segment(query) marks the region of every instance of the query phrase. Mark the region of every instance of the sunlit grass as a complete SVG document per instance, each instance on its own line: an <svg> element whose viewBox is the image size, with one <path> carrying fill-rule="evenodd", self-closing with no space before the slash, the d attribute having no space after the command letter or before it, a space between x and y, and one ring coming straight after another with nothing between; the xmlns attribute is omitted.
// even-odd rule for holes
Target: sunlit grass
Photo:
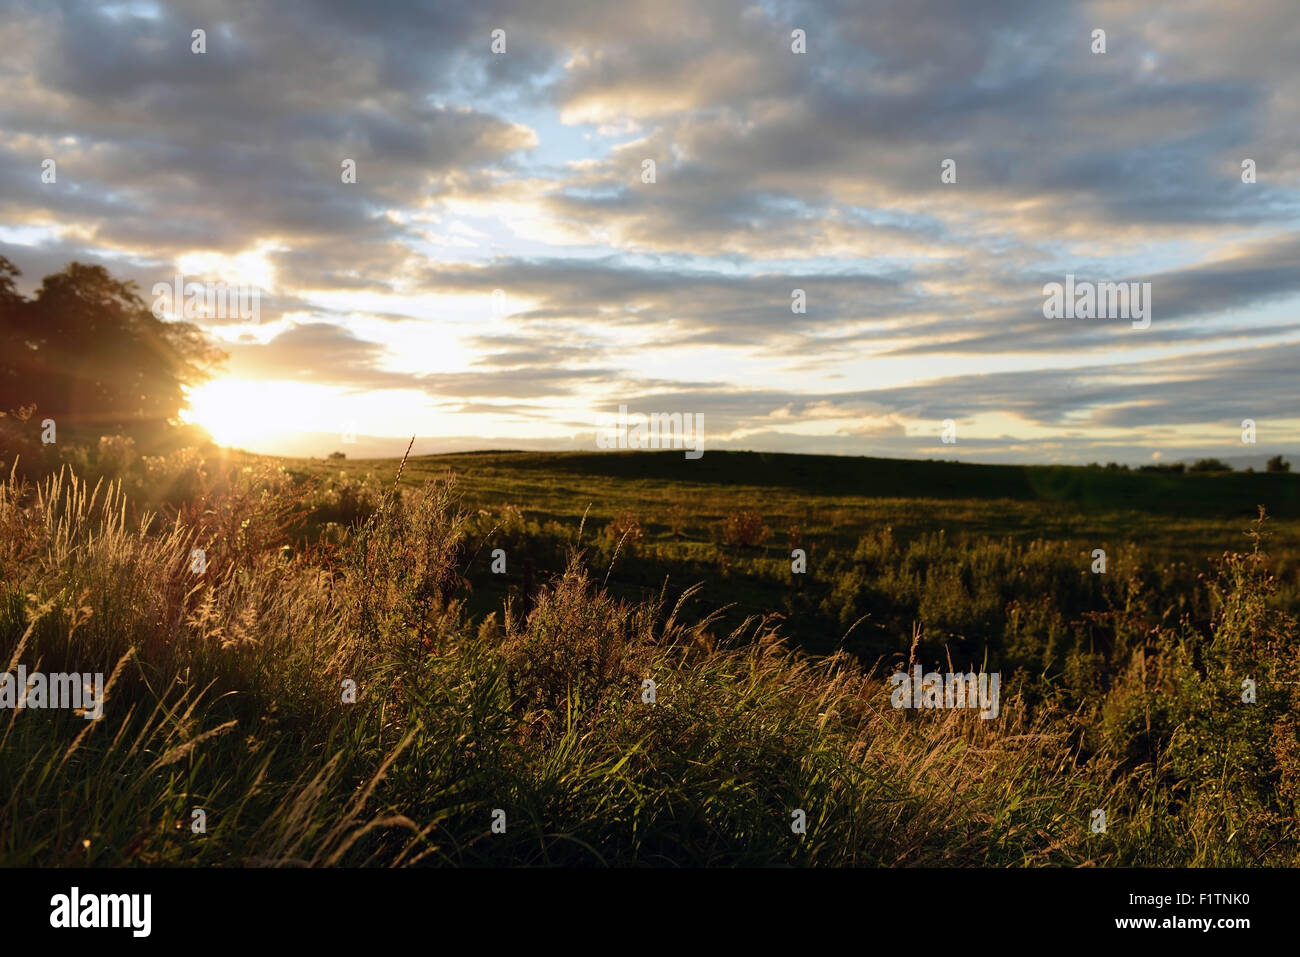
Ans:
<svg viewBox="0 0 1300 957"><path fill-rule="evenodd" d="M69 713L21 710L0 716L0 862L55 865L764 864L832 865L1295 864L1297 738L1287 696L1295 686L1295 624L1270 610L1265 562L1251 553L1229 561L1214 587L1211 637L1173 619L1132 647L1120 642L1110 658L1070 657L1072 676L1007 678L999 721L963 713L892 710L883 677L844 653L813 658L785 644L779 621L754 617L733 628L700 611L697 591L668 589L644 602L606 592L592 552L573 552L560 577L538 582L525 617L519 595L488 618L468 613L462 575L484 531L446 480L396 494L385 482L330 505L344 522L332 543L303 547L293 528L317 494L277 471L236 469L215 485L210 475L170 518L138 511L109 483L92 489L65 474L34 490L12 480L0 490L0 646L4 659L52 670L104 670L113 676L104 719L92 723ZM1140 592L1117 591L1112 628L1122 633ZM1244 673L1265 689L1253 710L1235 692ZM189 553L202 543L210 563L201 578L189 571ZM1105 807L1108 832L1090 833L1089 814ZM793 810L807 813L807 834L791 833ZM358 682L356 704L342 701L344 679ZM506 812L506 833L492 833L493 810ZM205 810L206 832L193 832L194 808ZM644 680L656 682L656 703L642 701Z"/></svg>

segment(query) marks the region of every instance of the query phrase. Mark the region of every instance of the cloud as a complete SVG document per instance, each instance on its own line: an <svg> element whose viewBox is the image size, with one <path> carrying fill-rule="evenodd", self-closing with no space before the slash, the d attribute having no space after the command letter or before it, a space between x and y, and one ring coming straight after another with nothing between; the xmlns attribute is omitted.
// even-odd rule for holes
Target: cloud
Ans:
<svg viewBox="0 0 1300 957"><path fill-rule="evenodd" d="M415 395L490 418L547 424L556 441L619 400L704 411L724 441L767 442L774 448L855 449L866 439L897 450L927 447L932 422L950 416L972 423L965 449L1020 457L1087 455L1100 448L1183 442L1193 432L1209 441L1251 407L1284 430L1295 394L1281 365L1300 344L1300 145L1300 71L1285 69L1300 37L1291 0L1256 0L1248 15L1212 0L1125 5L1057 0L987 0L973 17L966 0L800 1L668 0L654 5L557 0L319 2L116 4L1 0L0 252L23 268L25 289L73 259L100 263L147 289L188 262L250 262L263 275L262 333L231 342L229 374ZM1043 319L1042 286L1070 274L1095 281L1151 282L1153 325ZM410 348L421 332L464 350L455 363L420 367ZM1107 53L1091 53L1091 31L1107 30ZM207 53L190 52L193 29L207 30ZM807 54L790 51L793 29L807 31ZM57 160L57 183L41 182L42 160ZM506 31L507 53L490 52L492 30ZM956 161L957 183L940 182L942 160ZM488 308L494 289L507 295L506 316ZM342 160L356 161L357 183L341 182ZM1245 158L1255 160L1258 182L1240 181ZM791 312L792 290L805 291L807 311ZM655 182L642 182L643 160L656 161Z"/></svg>

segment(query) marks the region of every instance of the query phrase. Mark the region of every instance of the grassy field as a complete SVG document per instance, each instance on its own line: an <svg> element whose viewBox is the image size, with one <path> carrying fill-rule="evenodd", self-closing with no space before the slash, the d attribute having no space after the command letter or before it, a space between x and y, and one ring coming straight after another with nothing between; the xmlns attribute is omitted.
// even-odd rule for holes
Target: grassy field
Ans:
<svg viewBox="0 0 1300 957"><path fill-rule="evenodd" d="M451 455L396 461L278 460L208 449L138 457L124 441L59 450L71 473L0 486L0 652L11 665L112 675L103 719L29 709L0 715L0 863L108 865L1042 865L1277 865L1297 862L1300 739L1294 475L1170 474L710 452L698 463L659 453ZM1000 715L893 707L888 676L912 664L947 670L1001 673ZM806 551L806 571L792 569L792 550Z"/></svg>
<svg viewBox="0 0 1300 957"><path fill-rule="evenodd" d="M1103 536L1113 538L1127 536L1176 551L1217 551L1240 545L1241 525L1254 519L1262 503L1276 519L1300 517L1300 475L1285 473L1199 473L1175 475L1073 467L979 465L944 462L714 451L697 461L685 461L680 452L485 452L410 458L402 481L413 486L451 470L463 478L463 495L478 508L512 503L526 508L540 521L574 522L589 506L595 520L610 520L620 511L639 510L658 534L667 530L665 517L674 504L689 510L696 529L736 508L755 508L779 531L801 522L808 533L841 542L885 523L904 533L947 529L953 533L1008 536L1018 539ZM320 475L389 476L394 470L393 460L285 460L285 467Z"/></svg>
<svg viewBox="0 0 1300 957"><path fill-rule="evenodd" d="M973 590L942 579L975 575L968 563L953 560L979 549L999 549L1011 564L1035 565L1047 553L1087 581L1097 547L1106 550L1109 573L1161 576L1193 598L1214 559L1247 546L1246 532L1262 505L1268 509L1279 606L1300 612L1300 526L1293 520L1300 509L1300 475L1227 473L1173 475L1088 468L972 465L955 463L714 451L694 462L675 452L575 453L489 452L412 458L401 479L408 488L453 473L466 508L489 514L476 527L481 545L465 570L475 589L472 607L485 613L522 584L525 560L541 575L561 572L581 527L593 559L606 561L604 581L618 594L637 598L701 583L697 601L710 609L732 609L723 616L734 626L747 614L785 613L785 634L822 653L843 647L871 656L908 647L913 620L900 620L903 609L920 619L919 598L844 641L846 629L868 610L833 594L853 589L853 574L873 571L861 547L887 552L878 558L913 566L906 592L946 587L969 594ZM373 495L394 470L393 461L282 461L289 472L337 487L360 481ZM726 535L724 523L739 512L761 525L751 544ZM965 636L945 617L936 624L957 638L989 638L987 623L969 622L975 633ZM500 546L508 552L506 575L491 575L491 549ZM791 551L798 546L808 554L807 572L791 574ZM617 561L612 547L626 526L633 530ZM1072 614L1095 610L1076 603L1063 608Z"/></svg>

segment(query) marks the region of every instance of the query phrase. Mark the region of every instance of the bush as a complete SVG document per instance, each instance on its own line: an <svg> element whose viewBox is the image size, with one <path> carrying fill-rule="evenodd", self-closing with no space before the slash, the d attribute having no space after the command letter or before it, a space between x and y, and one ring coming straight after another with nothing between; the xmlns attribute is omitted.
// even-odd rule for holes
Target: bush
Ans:
<svg viewBox="0 0 1300 957"><path fill-rule="evenodd" d="M137 459L135 440L131 437L118 434L107 436L101 436L98 441L96 460L96 464L101 474L119 476L125 472Z"/></svg>
<svg viewBox="0 0 1300 957"><path fill-rule="evenodd" d="M605 526L603 534L616 548L620 548L626 554L630 556L636 553L638 544L643 536L643 529L638 519L633 513L624 511L619 513L613 521Z"/></svg>
<svg viewBox="0 0 1300 957"><path fill-rule="evenodd" d="M687 525L687 513L685 508L680 504L674 504L667 510L667 523L670 533L674 538L681 538L685 533Z"/></svg>
<svg viewBox="0 0 1300 957"><path fill-rule="evenodd" d="M37 407L31 405L6 412L0 409L0 466L3 470L3 477L7 477L12 470L17 468L20 475L31 478L42 476L57 466L57 449L41 443L39 419L33 419Z"/></svg>
<svg viewBox="0 0 1300 957"><path fill-rule="evenodd" d="M722 521L718 530L718 536L723 544L749 548L761 547L771 535L771 530L763 522L762 516L758 512L751 510L737 510L729 513Z"/></svg>

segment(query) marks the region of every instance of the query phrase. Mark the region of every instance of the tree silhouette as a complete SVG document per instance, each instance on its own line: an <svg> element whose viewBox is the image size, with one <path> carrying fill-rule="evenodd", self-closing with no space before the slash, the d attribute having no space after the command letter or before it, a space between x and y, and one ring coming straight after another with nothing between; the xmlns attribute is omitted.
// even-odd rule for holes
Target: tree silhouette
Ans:
<svg viewBox="0 0 1300 957"><path fill-rule="evenodd" d="M176 424L185 400L183 387L204 381L224 354L212 346L194 324L157 319L141 298L134 283L115 280L104 267L72 262L60 273L46 276L31 300L17 293L13 279L20 274L11 262L0 256L0 413L35 406L37 416L54 418L61 428L67 425L131 431Z"/></svg>

